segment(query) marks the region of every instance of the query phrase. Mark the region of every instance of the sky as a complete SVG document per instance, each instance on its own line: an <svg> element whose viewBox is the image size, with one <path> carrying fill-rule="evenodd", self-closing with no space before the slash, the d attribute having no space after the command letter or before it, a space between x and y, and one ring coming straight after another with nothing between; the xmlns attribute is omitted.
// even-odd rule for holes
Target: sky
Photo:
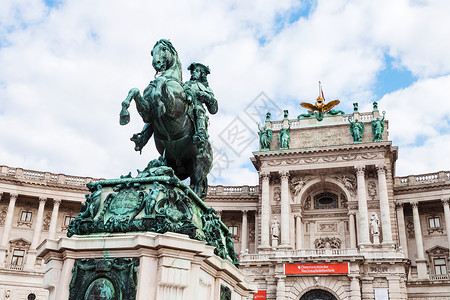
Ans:
<svg viewBox="0 0 450 300"><path fill-rule="evenodd" d="M134 151L130 137L141 130L143 122L132 103L130 108L131 122L126 126L119 126L120 105L131 88L137 87L142 91L154 77L150 52L155 42L162 38L169 39L178 51L183 67L183 80L189 80L188 65L192 62L201 62L210 67L209 83L219 103L219 113L210 116L209 133L215 155L213 169L209 176L209 185L257 185L258 176L249 159L258 148L257 123L263 121L266 105L271 104L273 119L280 119L279 111L288 109L291 119L306 111L298 105L303 101L313 103L318 95L318 81L322 82L326 99L340 99L339 109L351 114L353 102L358 102L361 113L371 111L374 100L389 121L389 139L400 149L395 176L430 173L450 169L450 157L447 153L450 145L450 17L450 1L403 0L355 1L228 0L224 1L198 0L181 1L111 0L1 0L0 6L0 165L57 173L98 178L114 178L144 168L150 159L159 157L152 140L140 153Z"/></svg>

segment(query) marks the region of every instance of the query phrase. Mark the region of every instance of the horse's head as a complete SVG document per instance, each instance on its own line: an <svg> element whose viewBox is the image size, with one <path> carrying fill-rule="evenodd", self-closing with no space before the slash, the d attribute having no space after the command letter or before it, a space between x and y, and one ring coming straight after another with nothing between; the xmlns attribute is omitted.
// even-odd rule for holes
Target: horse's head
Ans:
<svg viewBox="0 0 450 300"><path fill-rule="evenodd" d="M181 80L181 64L179 61L177 52L170 41L165 39L161 39L156 43L151 52L152 57L153 55L152 65L157 72L163 72L168 70L172 68L180 68L180 73L179 75Z"/></svg>

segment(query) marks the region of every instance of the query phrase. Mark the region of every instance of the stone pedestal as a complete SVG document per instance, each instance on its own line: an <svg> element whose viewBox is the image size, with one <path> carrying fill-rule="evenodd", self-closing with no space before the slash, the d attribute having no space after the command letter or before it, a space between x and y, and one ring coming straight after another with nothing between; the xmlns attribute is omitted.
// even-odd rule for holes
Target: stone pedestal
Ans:
<svg viewBox="0 0 450 300"><path fill-rule="evenodd" d="M276 238L272 237L272 248L278 248L279 244L278 242L278 238Z"/></svg>
<svg viewBox="0 0 450 300"><path fill-rule="evenodd" d="M230 262L214 255L214 247L208 246L203 242L190 239L186 235L171 233L160 234L148 232L143 233L95 234L87 236L74 236L70 238L62 238L58 240L46 240L38 249L38 256L43 258L47 264L44 280L44 287L49 290L49 300L69 300L70 290L75 283L73 269L83 273L86 267L77 268L78 265L91 263L91 272L98 272L95 276L91 274L92 282L86 281L83 288L76 290L76 294L83 297L98 283L111 281L108 288L114 290L114 283L113 276L105 275L103 279L101 274L113 268L120 270L116 265L116 261L126 261L131 266L129 273L135 272L129 279L135 284L135 297L127 298L136 300L159 299L183 300L194 299L220 299L221 290L231 291L231 299L245 299L255 292L256 287L249 283L241 271Z"/></svg>
<svg viewBox="0 0 450 300"><path fill-rule="evenodd" d="M380 237L378 233L374 233L373 236L373 245L376 246L380 246Z"/></svg>

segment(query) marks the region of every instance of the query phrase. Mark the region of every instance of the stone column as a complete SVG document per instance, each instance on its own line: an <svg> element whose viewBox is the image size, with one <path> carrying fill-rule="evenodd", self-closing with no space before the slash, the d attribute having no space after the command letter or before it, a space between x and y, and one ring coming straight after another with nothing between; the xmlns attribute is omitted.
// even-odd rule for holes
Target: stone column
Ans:
<svg viewBox="0 0 450 300"><path fill-rule="evenodd" d="M245 211L242 211L242 229L241 234L242 238L241 243L241 252L245 253L248 248L248 225L247 210L243 210Z"/></svg>
<svg viewBox="0 0 450 300"><path fill-rule="evenodd" d="M44 209L47 198L41 197L39 199L39 205L38 212L36 218L35 228L34 229L32 242L29 249L24 268L27 271L34 271L34 267L35 265L37 252L36 249L39 245L43 222Z"/></svg>
<svg viewBox="0 0 450 300"><path fill-rule="evenodd" d="M256 209L255 212L255 229L254 242L255 248L257 247L259 240L259 220L260 216L259 209Z"/></svg>
<svg viewBox="0 0 450 300"><path fill-rule="evenodd" d="M53 208L52 212L50 225L49 230L49 239L55 239L56 235L57 222L58 216L59 207L61 202L61 199L54 199L53 202Z"/></svg>
<svg viewBox="0 0 450 300"><path fill-rule="evenodd" d="M406 232L406 228L404 214L404 210L403 203L397 203L396 206L397 219L398 223L399 235L399 241L400 245L402 248L405 255L405 257L409 258L408 253L407 239Z"/></svg>
<svg viewBox="0 0 450 300"><path fill-rule="evenodd" d="M299 213L295 215L296 225L296 248L297 250L301 250L303 247L303 243L302 245L303 239L303 233L302 224L301 213Z"/></svg>
<svg viewBox="0 0 450 300"><path fill-rule="evenodd" d="M16 194L11 194L10 196L10 200L7 213L4 224L0 245L2 247L8 247L9 238L12 225L13 218L15 205L18 195Z"/></svg>
<svg viewBox="0 0 450 300"><path fill-rule="evenodd" d="M391 224L390 211L388 195L386 177L386 165L377 165L378 180L378 184L380 201L381 223L382 231L382 235L383 239L382 244L383 245L393 246L394 244L392 238L392 231Z"/></svg>
<svg viewBox="0 0 450 300"><path fill-rule="evenodd" d="M359 279L357 276L353 275L354 276L350 276L350 300L360 300L361 298L361 291Z"/></svg>
<svg viewBox="0 0 450 300"><path fill-rule="evenodd" d="M289 189L289 172L285 171L280 172L281 180L281 218L280 222L281 232L281 243L279 248L291 248L289 239L290 233L289 223L290 217Z"/></svg>
<svg viewBox="0 0 450 300"><path fill-rule="evenodd" d="M269 237L270 239L269 233L269 229L270 223L269 225L270 215L270 198L269 187L270 173L261 173L262 186L261 197L261 244L258 249L265 250L270 250Z"/></svg>
<svg viewBox="0 0 450 300"><path fill-rule="evenodd" d="M447 197L442 199L442 202L444 210L444 215L446 227L447 239L448 243L447 246L450 250L450 213L449 202L449 198Z"/></svg>
<svg viewBox="0 0 450 300"><path fill-rule="evenodd" d="M10 200L7 213L4 224L0 242L0 267L4 267L5 266L5 262L6 254L8 250L8 246L10 234L12 228L12 224L13 220L15 204L18 197L18 195L16 194L10 194Z"/></svg>
<svg viewBox="0 0 450 300"><path fill-rule="evenodd" d="M418 208L419 204L418 201L413 201L415 202L411 202L413 212L414 228L415 237L417 252L417 256L416 260L418 276L419 279L425 279L427 278L427 274L426 261L424 255L424 251L422 237L422 233Z"/></svg>
<svg viewBox="0 0 450 300"><path fill-rule="evenodd" d="M357 247L356 240L356 233L355 222L355 218L356 212L350 212L348 213L349 217L349 225L350 243L350 248L355 248Z"/></svg>
<svg viewBox="0 0 450 300"><path fill-rule="evenodd" d="M36 249L40 242L40 238L42 229L43 221L44 209L47 198L41 197L39 199L39 206L33 235L33 239L31 244L30 249Z"/></svg>
<svg viewBox="0 0 450 300"><path fill-rule="evenodd" d="M366 193L365 174L365 170L364 166L356 166L357 182L357 195L358 199L359 221L359 246L363 248L368 245L370 245L369 231L368 222L369 222L368 217L368 213Z"/></svg>
<svg viewBox="0 0 450 300"><path fill-rule="evenodd" d="M276 295L276 300L285 300L285 277L287 276L276 276L277 280Z"/></svg>

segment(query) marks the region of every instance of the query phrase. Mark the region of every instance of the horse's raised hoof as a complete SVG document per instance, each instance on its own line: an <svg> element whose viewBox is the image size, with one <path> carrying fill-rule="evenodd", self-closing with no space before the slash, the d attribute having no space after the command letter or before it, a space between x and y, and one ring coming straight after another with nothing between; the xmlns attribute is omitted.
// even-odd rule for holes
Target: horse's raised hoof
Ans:
<svg viewBox="0 0 450 300"><path fill-rule="evenodd" d="M120 113L120 125L125 125L129 123L130 121L130 115L128 111L123 109L122 110Z"/></svg>

